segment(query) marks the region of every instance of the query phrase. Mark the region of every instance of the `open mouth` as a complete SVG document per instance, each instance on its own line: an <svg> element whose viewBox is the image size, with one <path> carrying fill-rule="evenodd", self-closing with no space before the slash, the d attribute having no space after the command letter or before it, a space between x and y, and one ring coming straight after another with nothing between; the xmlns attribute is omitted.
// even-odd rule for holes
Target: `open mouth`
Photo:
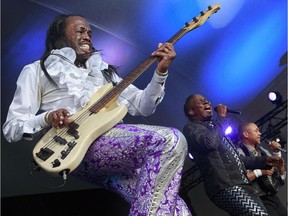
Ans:
<svg viewBox="0 0 288 216"><path fill-rule="evenodd" d="M203 108L206 110L204 111L212 111L211 106L207 106Z"/></svg>
<svg viewBox="0 0 288 216"><path fill-rule="evenodd" d="M90 52L90 45L88 44L81 44L80 47L80 49L86 52Z"/></svg>

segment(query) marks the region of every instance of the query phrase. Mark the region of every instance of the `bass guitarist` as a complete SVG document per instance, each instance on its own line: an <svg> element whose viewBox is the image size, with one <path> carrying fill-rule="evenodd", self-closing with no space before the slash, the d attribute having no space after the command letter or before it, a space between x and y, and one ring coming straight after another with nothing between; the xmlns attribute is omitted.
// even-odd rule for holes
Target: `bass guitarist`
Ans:
<svg viewBox="0 0 288 216"><path fill-rule="evenodd" d="M18 78L16 91L8 112L7 119L3 126L3 133L8 142L15 142L24 139L31 139L43 129L51 127L58 130L68 127L74 121L70 117L85 107L94 93L107 83L112 83L117 86L122 80L118 75L115 67L102 60L100 52L93 47L92 40L92 30L87 20L81 16L69 14L61 14L54 19L47 32L45 50L40 60L27 65L23 69ZM187 153L187 143L181 132L174 128L148 125L139 125L125 124L120 121L91 143L79 165L71 172L72 176L118 193L131 205L130 215L192 215L183 200L179 197L178 192L184 160ZM158 104L162 101L164 94L164 89L169 67L176 55L172 43L162 43L152 55L158 59L157 67L149 84L142 90L131 84L122 92L116 102L125 105L131 115L137 115L148 116L154 113ZM43 147L44 151L43 161L55 151ZM81 137L81 124L75 137ZM53 166L59 166L55 162Z"/></svg>

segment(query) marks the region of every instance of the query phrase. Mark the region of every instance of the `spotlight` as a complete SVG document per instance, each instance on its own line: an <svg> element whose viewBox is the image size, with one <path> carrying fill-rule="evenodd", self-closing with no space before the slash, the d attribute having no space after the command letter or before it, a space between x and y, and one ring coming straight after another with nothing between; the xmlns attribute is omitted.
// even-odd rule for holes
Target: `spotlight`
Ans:
<svg viewBox="0 0 288 216"><path fill-rule="evenodd" d="M228 135L232 133L233 131L232 127L230 126L228 126L225 131L225 135Z"/></svg>
<svg viewBox="0 0 288 216"><path fill-rule="evenodd" d="M236 143L238 138L237 129L237 123L235 122L230 122L227 124L223 125L223 132L227 138L228 136L232 142L235 143Z"/></svg>
<svg viewBox="0 0 288 216"><path fill-rule="evenodd" d="M272 103L277 105L277 106L281 104L282 102L282 97L280 93L279 92L275 92L273 91L269 93L268 96L268 97L271 102Z"/></svg>
<svg viewBox="0 0 288 216"><path fill-rule="evenodd" d="M194 160L194 158L192 154L190 152L188 155L191 160Z"/></svg>

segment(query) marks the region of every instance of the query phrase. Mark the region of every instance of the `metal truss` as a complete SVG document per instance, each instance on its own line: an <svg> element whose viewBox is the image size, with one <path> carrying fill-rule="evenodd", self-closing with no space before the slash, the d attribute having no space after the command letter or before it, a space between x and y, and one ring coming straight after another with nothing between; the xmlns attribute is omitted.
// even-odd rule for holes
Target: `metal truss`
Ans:
<svg viewBox="0 0 288 216"><path fill-rule="evenodd" d="M281 131L279 130L286 126L287 126L287 100L278 105L272 110L255 122L259 128L262 134L260 138L264 140L269 139L267 140L275 138L275 136L281 135ZM283 141L286 143L286 140ZM280 143L283 144L283 143L284 142Z"/></svg>

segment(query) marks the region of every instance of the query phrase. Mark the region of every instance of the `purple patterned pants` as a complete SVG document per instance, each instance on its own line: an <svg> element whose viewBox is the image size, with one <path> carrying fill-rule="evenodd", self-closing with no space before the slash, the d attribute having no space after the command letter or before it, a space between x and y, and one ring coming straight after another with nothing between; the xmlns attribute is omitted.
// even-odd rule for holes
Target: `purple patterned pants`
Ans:
<svg viewBox="0 0 288 216"><path fill-rule="evenodd" d="M174 128L145 125L135 125L119 124L94 141L88 150L82 162L72 173L76 177L115 192L125 199L131 205L130 216L188 216L192 215L185 203L178 195L183 165L187 152L187 142L181 132Z"/></svg>

